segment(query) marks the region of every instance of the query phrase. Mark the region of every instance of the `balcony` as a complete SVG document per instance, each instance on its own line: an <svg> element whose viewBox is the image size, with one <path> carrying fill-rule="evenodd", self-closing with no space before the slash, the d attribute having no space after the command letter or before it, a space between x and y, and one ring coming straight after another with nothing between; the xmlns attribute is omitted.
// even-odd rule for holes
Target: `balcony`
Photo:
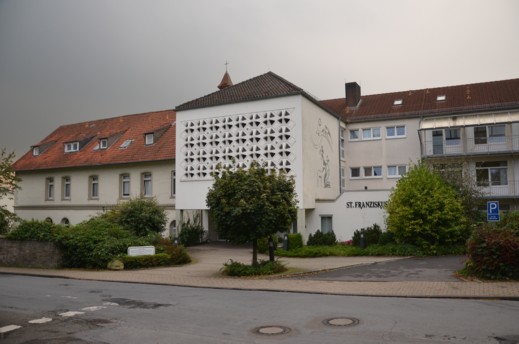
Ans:
<svg viewBox="0 0 519 344"><path fill-rule="evenodd" d="M425 135L428 139L422 141L421 147L422 157L440 157L474 155L493 154L500 153L505 154L515 152L519 152L519 135L513 136L505 136L482 138L467 137L463 139L458 138L450 139L446 139L442 136L436 137L429 135Z"/></svg>
<svg viewBox="0 0 519 344"><path fill-rule="evenodd" d="M507 185L483 186L480 187L480 191L482 192L482 198L514 198L519 197L519 181L509 181Z"/></svg>

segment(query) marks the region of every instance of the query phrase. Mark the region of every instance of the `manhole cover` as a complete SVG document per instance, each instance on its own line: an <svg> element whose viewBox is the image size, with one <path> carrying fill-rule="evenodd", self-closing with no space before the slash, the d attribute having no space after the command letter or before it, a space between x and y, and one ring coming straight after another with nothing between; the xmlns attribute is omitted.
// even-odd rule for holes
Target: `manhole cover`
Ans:
<svg viewBox="0 0 519 344"><path fill-rule="evenodd" d="M347 317L338 317L336 318L331 318L323 320L323 324L330 326L342 327L353 326L359 324L359 320L355 318Z"/></svg>
<svg viewBox="0 0 519 344"><path fill-rule="evenodd" d="M268 326L264 326L258 327L253 330L254 333L262 335L282 335L291 332L290 328L283 326L274 325L270 325Z"/></svg>

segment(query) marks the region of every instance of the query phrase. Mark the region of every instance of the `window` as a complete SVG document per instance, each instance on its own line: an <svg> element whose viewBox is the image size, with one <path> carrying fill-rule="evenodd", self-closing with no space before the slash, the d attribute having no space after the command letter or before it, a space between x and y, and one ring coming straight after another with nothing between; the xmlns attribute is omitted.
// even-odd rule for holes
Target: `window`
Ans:
<svg viewBox="0 0 519 344"><path fill-rule="evenodd" d="M73 142L65 143L65 153L74 152L80 151L79 150L79 142L77 141L75 142Z"/></svg>
<svg viewBox="0 0 519 344"><path fill-rule="evenodd" d="M446 99L446 95L438 95L436 99L438 101L445 101Z"/></svg>
<svg viewBox="0 0 519 344"><path fill-rule="evenodd" d="M449 180L461 181L463 177L463 165L460 163L441 163L439 164L434 164L433 167L434 171L440 174L444 179Z"/></svg>
<svg viewBox="0 0 519 344"><path fill-rule="evenodd" d="M154 143L154 134L152 133L149 133L145 134L145 143L146 145L150 145Z"/></svg>
<svg viewBox="0 0 519 344"><path fill-rule="evenodd" d="M459 145L460 143L460 129L458 128L454 129L445 129L445 135L446 145Z"/></svg>
<svg viewBox="0 0 519 344"><path fill-rule="evenodd" d="M94 175L89 177L89 198L92 199L98 199L99 197L99 177Z"/></svg>
<svg viewBox="0 0 519 344"><path fill-rule="evenodd" d="M356 130L351 130L349 131L350 135L350 140L359 140L359 129L354 129Z"/></svg>
<svg viewBox="0 0 519 344"><path fill-rule="evenodd" d="M505 125L493 125L491 126L482 126L474 127L475 144L499 143L505 143Z"/></svg>
<svg viewBox="0 0 519 344"><path fill-rule="evenodd" d="M372 167L364 167L364 177L381 177L382 175L382 167L380 166L374 166Z"/></svg>
<svg viewBox="0 0 519 344"><path fill-rule="evenodd" d="M356 168L350 168L351 178L359 178L360 176L360 168L358 167L354 167Z"/></svg>
<svg viewBox="0 0 519 344"><path fill-rule="evenodd" d="M386 137L389 138L405 137L406 135L406 130L404 125L400 126L396 126L386 127Z"/></svg>
<svg viewBox="0 0 519 344"><path fill-rule="evenodd" d="M108 147L108 139L104 138L102 139L100 139L99 144L99 149L107 149Z"/></svg>
<svg viewBox="0 0 519 344"><path fill-rule="evenodd" d="M71 178L67 176L62 178L62 199L65 200L69 200L71 197Z"/></svg>
<svg viewBox="0 0 519 344"><path fill-rule="evenodd" d="M345 189L346 185L345 167L341 167L340 170L340 179L341 189Z"/></svg>
<svg viewBox="0 0 519 344"><path fill-rule="evenodd" d="M328 233L333 231L333 227L332 224L333 224L331 215L321 215L321 233Z"/></svg>
<svg viewBox="0 0 519 344"><path fill-rule="evenodd" d="M126 140L120 145L120 147L121 149L125 149L134 141L130 139Z"/></svg>
<svg viewBox="0 0 519 344"><path fill-rule="evenodd" d="M50 177L46 178L46 195L45 199L48 200L54 200L54 179L53 177Z"/></svg>
<svg viewBox="0 0 519 344"><path fill-rule="evenodd" d="M153 196L152 189L152 174L148 172L142 174L142 195L145 197L151 197Z"/></svg>
<svg viewBox="0 0 519 344"><path fill-rule="evenodd" d="M364 128L366 129L362 129L363 140L377 139L380 138L380 128Z"/></svg>
<svg viewBox="0 0 519 344"><path fill-rule="evenodd" d="M34 156L38 156L40 154L40 150L39 146L34 146L32 149L32 155Z"/></svg>
<svg viewBox="0 0 519 344"><path fill-rule="evenodd" d="M394 165L386 167L388 168L388 177L400 177L404 175L407 171L407 166L405 165Z"/></svg>
<svg viewBox="0 0 519 344"><path fill-rule="evenodd" d="M68 218L64 217L60 222L60 224L66 226L64 227L68 227L70 226L70 222Z"/></svg>
<svg viewBox="0 0 519 344"><path fill-rule="evenodd" d="M476 162L476 178L478 186L491 186L508 185L507 172L507 161L494 161L492 162Z"/></svg>
<svg viewBox="0 0 519 344"><path fill-rule="evenodd" d="M130 196L130 175L128 174L122 174L120 177L120 194L121 198L129 198Z"/></svg>
<svg viewBox="0 0 519 344"><path fill-rule="evenodd" d="M344 129L340 129L340 157L341 159L345 159L345 131Z"/></svg>
<svg viewBox="0 0 519 344"><path fill-rule="evenodd" d="M176 193L176 171L171 171L171 197L175 197Z"/></svg>
<svg viewBox="0 0 519 344"><path fill-rule="evenodd" d="M396 99L395 101L394 99L393 105L398 106L396 105L401 105L403 104L403 100L401 99Z"/></svg>

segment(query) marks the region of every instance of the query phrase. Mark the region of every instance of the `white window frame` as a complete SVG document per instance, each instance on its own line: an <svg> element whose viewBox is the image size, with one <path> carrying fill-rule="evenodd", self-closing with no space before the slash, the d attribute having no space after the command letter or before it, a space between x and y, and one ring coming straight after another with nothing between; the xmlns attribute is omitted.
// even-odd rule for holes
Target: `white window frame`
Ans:
<svg viewBox="0 0 519 344"><path fill-rule="evenodd" d="M131 181L130 174L125 173L120 175L120 198L130 198L131 194ZM127 189L127 192L124 191Z"/></svg>
<svg viewBox="0 0 519 344"><path fill-rule="evenodd" d="M350 129L349 132L349 140L352 141L357 141L361 140L360 131L360 129Z"/></svg>
<svg viewBox="0 0 519 344"><path fill-rule="evenodd" d="M46 180L46 186L45 190L46 194L45 200L49 201L53 201L55 196L55 190L54 177L47 177Z"/></svg>
<svg viewBox="0 0 519 344"><path fill-rule="evenodd" d="M380 127L374 127L370 128L363 128L362 131L362 140L377 140L381 139L381 136Z"/></svg>
<svg viewBox="0 0 519 344"><path fill-rule="evenodd" d="M65 200L70 200L71 198L71 177L69 176L66 176L62 177L62 199Z"/></svg>
<svg viewBox="0 0 519 344"><path fill-rule="evenodd" d="M144 198L145 197L153 197L152 178L152 173L150 172L145 172L141 174L142 181L141 188L142 186L141 193Z"/></svg>
<svg viewBox="0 0 519 344"><path fill-rule="evenodd" d="M65 153L68 153L75 152L79 151L79 141L74 141L76 142L71 142L65 143L64 148Z"/></svg>
<svg viewBox="0 0 519 344"><path fill-rule="evenodd" d="M458 145L462 144L461 143L461 129L459 128L446 128L448 129L444 129L444 136L445 144L449 146ZM457 132L457 137L451 134L455 132Z"/></svg>
<svg viewBox="0 0 519 344"><path fill-rule="evenodd" d="M321 233L328 233L333 231L333 215L320 215L320 221L321 229ZM325 226L323 225L327 224L327 222L328 220L331 227L332 228L324 228ZM325 220L325 222L322 221Z"/></svg>
<svg viewBox="0 0 519 344"><path fill-rule="evenodd" d="M104 150L108 148L108 139L104 138L99 140L99 149L100 149Z"/></svg>
<svg viewBox="0 0 519 344"><path fill-rule="evenodd" d="M475 126L473 130L474 130L474 142L476 145L481 144L491 144L495 143L500 144L506 142L506 124L497 124L495 125L489 125ZM476 137L476 128L484 129L486 136ZM493 129L497 129L503 127L503 135L497 135L493 133ZM480 140L480 142L477 141Z"/></svg>
<svg viewBox="0 0 519 344"><path fill-rule="evenodd" d="M382 178L382 166L366 166L364 167L363 168L364 178ZM377 175L375 175L375 170L376 168L379 172L379 174ZM368 173L367 172L367 171L372 171Z"/></svg>
<svg viewBox="0 0 519 344"><path fill-rule="evenodd" d="M148 133L146 134L145 135L145 145L152 145L154 142L154 134L152 133Z"/></svg>
<svg viewBox="0 0 519 344"><path fill-rule="evenodd" d="M174 170L172 171L171 172L171 198L175 198L176 196L176 171Z"/></svg>
<svg viewBox="0 0 519 344"><path fill-rule="evenodd" d="M40 154L40 147L38 146L33 146L32 149L32 155L35 156L39 156Z"/></svg>
<svg viewBox="0 0 519 344"><path fill-rule="evenodd" d="M391 165L387 166L387 177L390 178L399 178L406 174L407 172L407 165Z"/></svg>
<svg viewBox="0 0 519 344"><path fill-rule="evenodd" d="M361 171L360 167L351 167L350 170L350 178L353 179L357 179L361 178L361 176L360 171ZM354 176L354 172L355 170L357 173L356 172L357 176Z"/></svg>
<svg viewBox="0 0 519 344"><path fill-rule="evenodd" d="M476 182L478 186L486 187L499 186L508 186L508 161L488 161L486 162L476 162ZM492 176L493 176L493 173L498 173L499 177L504 169L504 180L500 180L500 183L494 184ZM487 171L486 176L486 183L481 183L480 177L484 171ZM480 166L484 164L488 166Z"/></svg>
<svg viewBox="0 0 519 344"><path fill-rule="evenodd" d="M340 182L341 188L343 191L346 187L346 176L345 167L341 166L340 171Z"/></svg>
<svg viewBox="0 0 519 344"><path fill-rule="evenodd" d="M345 129L340 128L340 156L341 160L344 160L345 158Z"/></svg>
<svg viewBox="0 0 519 344"><path fill-rule="evenodd" d="M89 178L89 198L92 199L99 199L99 176L95 175L91 175Z"/></svg>
<svg viewBox="0 0 519 344"><path fill-rule="evenodd" d="M387 126L386 129L386 138L390 139L397 138L405 138L406 136L406 126L404 125L397 125L393 126ZM403 128L404 133L403 134L399 134L398 132L400 128ZM389 130L393 129L394 134L392 135L389 134Z"/></svg>

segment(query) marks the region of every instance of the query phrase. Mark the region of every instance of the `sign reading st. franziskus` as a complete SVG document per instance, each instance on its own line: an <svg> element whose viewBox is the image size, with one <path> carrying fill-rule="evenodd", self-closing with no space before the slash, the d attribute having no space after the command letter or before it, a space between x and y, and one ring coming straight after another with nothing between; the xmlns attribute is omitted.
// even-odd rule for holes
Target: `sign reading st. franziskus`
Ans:
<svg viewBox="0 0 519 344"><path fill-rule="evenodd" d="M353 208L362 209L367 208L371 208L384 209L387 202L387 201L353 201L351 202L346 202L346 208L350 209Z"/></svg>

